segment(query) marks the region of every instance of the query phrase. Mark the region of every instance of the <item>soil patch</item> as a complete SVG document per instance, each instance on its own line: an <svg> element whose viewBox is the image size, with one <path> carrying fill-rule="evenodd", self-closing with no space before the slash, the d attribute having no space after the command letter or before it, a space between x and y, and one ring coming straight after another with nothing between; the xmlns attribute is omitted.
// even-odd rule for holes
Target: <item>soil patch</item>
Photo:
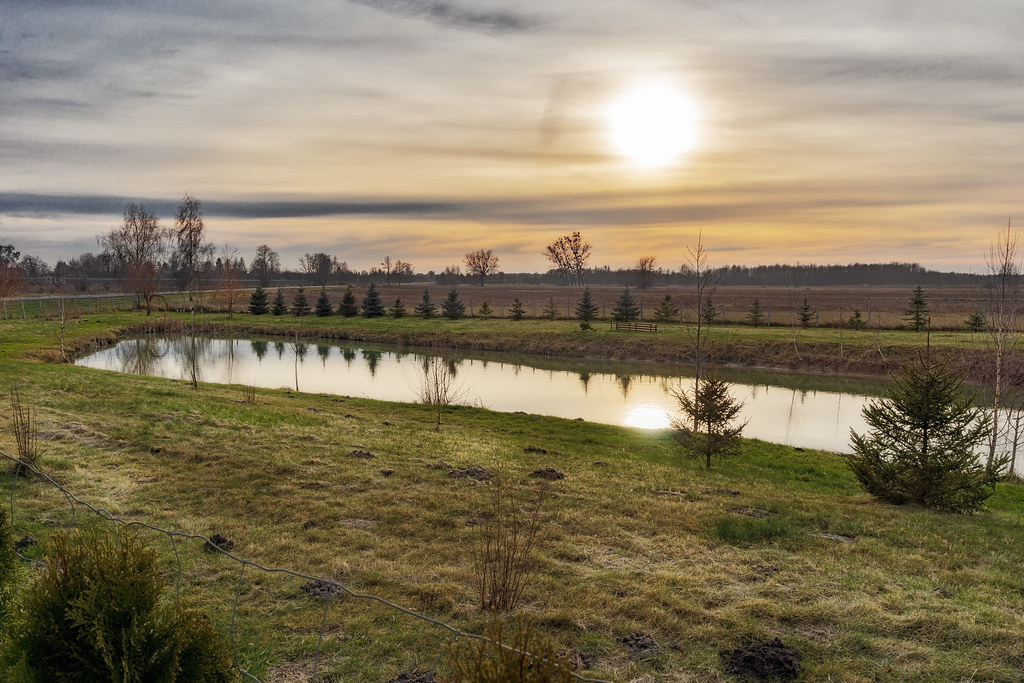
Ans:
<svg viewBox="0 0 1024 683"><path fill-rule="evenodd" d="M397 677L391 679L386 683L437 683L438 679L432 671L419 672L419 671L401 672Z"/></svg>
<svg viewBox="0 0 1024 683"><path fill-rule="evenodd" d="M485 481L495 477L492 472L481 466L475 465L461 468L454 468L450 471L448 476L452 478L458 478L471 479L477 481Z"/></svg>
<svg viewBox="0 0 1024 683"><path fill-rule="evenodd" d="M724 650L720 652L725 671L741 680L762 682L795 680L799 672L801 663L800 655L777 638L772 641L749 641L742 646L733 650Z"/></svg>
<svg viewBox="0 0 1024 683"><path fill-rule="evenodd" d="M776 574L780 571L778 567L774 565L770 565L758 564L751 569L756 575L767 578Z"/></svg>
<svg viewBox="0 0 1024 683"><path fill-rule="evenodd" d="M14 547L17 552L19 552L38 543L37 539L29 535L22 536L22 538L15 542Z"/></svg>
<svg viewBox="0 0 1024 683"><path fill-rule="evenodd" d="M352 457L366 459L371 459L376 457L374 454L367 451L357 449L350 452L349 457Z"/></svg>
<svg viewBox="0 0 1024 683"><path fill-rule="evenodd" d="M308 595L312 597L322 598L336 595L342 592L341 588L331 583L320 580L313 580L302 585L300 589Z"/></svg>
<svg viewBox="0 0 1024 683"><path fill-rule="evenodd" d="M653 635L643 632L635 632L619 639L619 642L626 648L631 658L636 661L650 658L655 656L663 651L663 647L657 642Z"/></svg>
<svg viewBox="0 0 1024 683"><path fill-rule="evenodd" d="M230 551L235 545L233 541L220 534L215 534L209 538L204 547L208 552L216 552L217 550Z"/></svg>
<svg viewBox="0 0 1024 683"><path fill-rule="evenodd" d="M558 471L550 467L546 467L531 472L530 477L543 479L549 481L555 481L564 479L565 477L564 473Z"/></svg>

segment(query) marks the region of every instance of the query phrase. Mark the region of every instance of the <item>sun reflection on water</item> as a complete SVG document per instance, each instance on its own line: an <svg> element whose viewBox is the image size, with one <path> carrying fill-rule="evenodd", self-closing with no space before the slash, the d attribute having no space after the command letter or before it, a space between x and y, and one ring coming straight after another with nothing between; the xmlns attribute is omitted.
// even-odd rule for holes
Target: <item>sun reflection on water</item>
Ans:
<svg viewBox="0 0 1024 683"><path fill-rule="evenodd" d="M664 429L669 427L671 423L671 417L667 411L656 406L645 404L631 408L624 418L624 424L631 427L643 429Z"/></svg>

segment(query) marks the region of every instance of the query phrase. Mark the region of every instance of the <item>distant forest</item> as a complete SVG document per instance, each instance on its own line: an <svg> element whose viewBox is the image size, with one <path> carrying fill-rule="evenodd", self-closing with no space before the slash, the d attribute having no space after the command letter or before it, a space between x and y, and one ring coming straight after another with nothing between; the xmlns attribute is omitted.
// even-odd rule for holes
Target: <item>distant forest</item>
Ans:
<svg viewBox="0 0 1024 683"><path fill-rule="evenodd" d="M839 286L931 286L984 285L987 275L928 270L915 263L891 262L874 264L858 263L845 265L789 264L750 266L733 265L711 269L721 286L789 287ZM383 268L351 270L347 264L325 254L313 254L297 269L247 267L245 258L211 257L198 269L197 280L215 287L228 274L242 285L282 285L297 284L320 286L374 282L392 284L433 282L441 285L480 284L480 278L455 264L440 271L417 272L409 263L397 261L404 268L387 271ZM109 253L87 253L52 266L31 255L11 260L13 250L8 252L8 267L17 268L23 285L43 289L66 286L82 291L117 288L122 273L116 261ZM692 272L684 268L676 270L656 268L647 271L637 268L613 268L604 266L584 269L583 280L588 285L628 286L643 289L658 286L684 286L693 282ZM541 273L492 272L486 276L486 284L537 285L564 284L562 273L555 268ZM156 277L166 289L181 285L173 258L156 266Z"/></svg>

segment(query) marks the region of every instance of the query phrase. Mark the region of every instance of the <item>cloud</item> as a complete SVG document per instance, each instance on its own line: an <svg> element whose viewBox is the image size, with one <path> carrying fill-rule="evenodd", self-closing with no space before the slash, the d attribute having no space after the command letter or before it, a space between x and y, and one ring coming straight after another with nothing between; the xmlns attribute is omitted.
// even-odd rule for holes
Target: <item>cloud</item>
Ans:
<svg viewBox="0 0 1024 683"><path fill-rule="evenodd" d="M494 33L522 33L534 31L539 25L537 19L526 15L508 11L471 9L446 0L351 0L357 4L368 6L389 14L407 17L423 18L439 25L463 29L478 30Z"/></svg>
<svg viewBox="0 0 1024 683"><path fill-rule="evenodd" d="M203 202L204 215L232 218L298 218L352 215L432 215L442 213L455 213L464 209L461 205L453 203L417 201L235 201L212 200ZM0 193L0 214L56 216L63 214L82 216L87 215L119 216L128 202L140 203L159 215L172 216L177 210L178 202L164 199L143 199L113 196L91 195L57 195L22 193Z"/></svg>

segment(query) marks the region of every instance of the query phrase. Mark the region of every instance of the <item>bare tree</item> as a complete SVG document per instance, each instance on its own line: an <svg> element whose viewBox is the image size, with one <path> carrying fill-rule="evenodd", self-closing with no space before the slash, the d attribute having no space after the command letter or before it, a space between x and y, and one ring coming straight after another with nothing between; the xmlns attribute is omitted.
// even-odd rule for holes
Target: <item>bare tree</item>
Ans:
<svg viewBox="0 0 1024 683"><path fill-rule="evenodd" d="M312 283L322 288L327 285L332 274L338 265L336 258L322 252L318 252L313 254L307 253L300 257L300 267L304 273L308 276Z"/></svg>
<svg viewBox="0 0 1024 683"><path fill-rule="evenodd" d="M497 271L499 260L491 249L482 249L475 251L466 253L464 257L464 263L469 274L480 278L480 285L483 286L486 276Z"/></svg>
<svg viewBox="0 0 1024 683"><path fill-rule="evenodd" d="M1008 221L1006 230L998 233L985 260L992 286L988 302L989 308L986 318L994 349L994 362L990 387L992 392L991 421L992 427L987 464L991 468L997 457L998 442L1013 428L1010 422L1001 422L1000 410L1011 408L1014 402L1011 395L1012 384L1006 378L1008 362L1015 351L1020 337L1019 322L1020 305L1019 301L1021 268L1017 255L1018 233L1012 231Z"/></svg>
<svg viewBox="0 0 1024 683"><path fill-rule="evenodd" d="M125 290L139 295L145 304L148 317L152 311L152 301L158 290L157 270L170 238L169 232L160 228L157 218L141 204L129 203L124 210L122 225L99 237L99 243L110 255L119 268Z"/></svg>
<svg viewBox="0 0 1024 683"><path fill-rule="evenodd" d="M20 276L17 265L20 252L14 250L13 245L0 245L0 314L5 319L7 315L7 301L15 295L20 287Z"/></svg>
<svg viewBox="0 0 1024 683"><path fill-rule="evenodd" d="M392 270L393 277L395 278L396 282L400 283L404 280L411 280L414 273L413 264L400 260L396 260L393 265Z"/></svg>
<svg viewBox="0 0 1024 683"><path fill-rule="evenodd" d="M193 301L196 288L196 281L199 273L213 251L213 246L205 241L202 205L200 201L186 193L179 206L175 221L174 234L176 242L175 259L181 278L189 295L189 301Z"/></svg>
<svg viewBox="0 0 1024 683"><path fill-rule="evenodd" d="M391 278L393 270L393 262L390 256L388 254L380 264L385 276L386 284L390 286L391 282Z"/></svg>
<svg viewBox="0 0 1024 683"><path fill-rule="evenodd" d="M251 266L252 275L256 277L262 287L268 287L271 281L280 271L280 262L279 255L266 244L262 244L257 247Z"/></svg>
<svg viewBox="0 0 1024 683"><path fill-rule="evenodd" d="M546 247L544 255L560 273L564 285L584 286L586 270L591 250L591 244L583 240L579 232L574 232L570 235L565 235L560 237Z"/></svg>
<svg viewBox="0 0 1024 683"><path fill-rule="evenodd" d="M218 287L224 298L229 317L233 317L234 308L239 298L242 287L241 277L244 271L241 260L237 256L239 250L226 243L222 248L220 259L221 265L218 283Z"/></svg>
<svg viewBox="0 0 1024 683"><path fill-rule="evenodd" d="M650 255L641 257L638 259L634 267L637 273L638 287L642 290L647 290L651 287L655 270L656 258L655 256Z"/></svg>
<svg viewBox="0 0 1024 683"><path fill-rule="evenodd" d="M691 273L694 281L694 305L691 325L688 329L690 346L693 355L695 368L692 394L693 400L697 402L695 415L700 413L702 408L699 404L700 398L704 393L701 386L704 369L709 357L709 340L710 322L702 308L710 302L718 286L718 277L708 266L708 255L703 245L702 231L698 231L696 246L687 248L687 260L681 269ZM700 425L694 416L693 432L699 431ZM677 393L677 398L686 391L681 386Z"/></svg>
<svg viewBox="0 0 1024 683"><path fill-rule="evenodd" d="M442 340L439 335L435 335L429 346L429 355L424 357L419 387L419 398L425 404L436 407L436 420L435 431L440 431L443 408L457 401L464 394L464 389L457 381L454 361L452 357L452 348Z"/></svg>

